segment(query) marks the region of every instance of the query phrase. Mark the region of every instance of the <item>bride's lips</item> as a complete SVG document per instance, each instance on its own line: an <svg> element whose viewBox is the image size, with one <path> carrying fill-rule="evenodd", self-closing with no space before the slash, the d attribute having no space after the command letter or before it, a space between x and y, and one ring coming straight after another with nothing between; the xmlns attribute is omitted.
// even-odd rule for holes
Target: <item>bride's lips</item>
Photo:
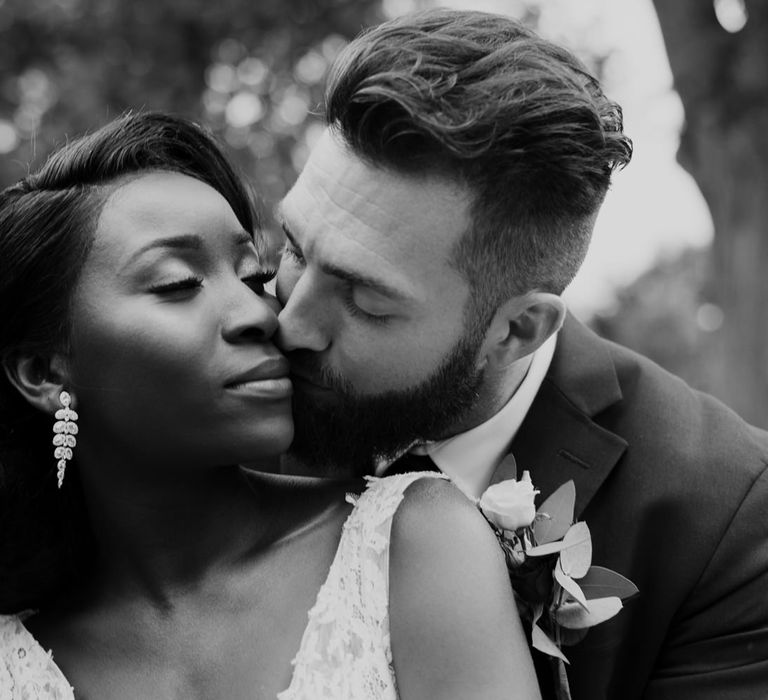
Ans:
<svg viewBox="0 0 768 700"><path fill-rule="evenodd" d="M293 388L289 374L289 364L284 358L271 358L263 361L254 367L233 377L225 383L225 388L229 391L267 398L284 398L290 396Z"/></svg>

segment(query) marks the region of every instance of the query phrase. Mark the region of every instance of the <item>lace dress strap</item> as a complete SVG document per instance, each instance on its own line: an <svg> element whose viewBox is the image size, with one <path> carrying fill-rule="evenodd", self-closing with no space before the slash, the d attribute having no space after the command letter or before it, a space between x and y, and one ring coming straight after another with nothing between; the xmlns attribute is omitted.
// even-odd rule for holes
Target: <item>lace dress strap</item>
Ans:
<svg viewBox="0 0 768 700"><path fill-rule="evenodd" d="M74 700L73 690L53 660L51 652L46 652L25 627L23 621L24 615L0 616L0 699L5 700Z"/></svg>
<svg viewBox="0 0 768 700"><path fill-rule="evenodd" d="M338 548L327 578L320 590L294 661L294 672L289 688L278 695L279 700L397 700L396 682L392 665L388 613L389 591L389 549L392 519L409 485L420 478L448 478L437 472L418 472L368 479L368 488L358 497L348 495L348 500L356 505L344 524Z"/></svg>

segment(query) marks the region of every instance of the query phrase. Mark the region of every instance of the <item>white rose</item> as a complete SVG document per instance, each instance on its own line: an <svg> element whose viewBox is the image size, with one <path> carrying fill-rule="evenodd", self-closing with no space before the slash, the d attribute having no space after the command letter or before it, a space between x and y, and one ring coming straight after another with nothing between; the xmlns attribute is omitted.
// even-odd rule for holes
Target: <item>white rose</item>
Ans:
<svg viewBox="0 0 768 700"><path fill-rule="evenodd" d="M525 471L519 481L512 479L504 481L489 487L482 495L479 501L479 506L487 518L500 529L514 531L520 528L530 526L533 522L536 512L534 500L539 491L534 489L529 472Z"/></svg>

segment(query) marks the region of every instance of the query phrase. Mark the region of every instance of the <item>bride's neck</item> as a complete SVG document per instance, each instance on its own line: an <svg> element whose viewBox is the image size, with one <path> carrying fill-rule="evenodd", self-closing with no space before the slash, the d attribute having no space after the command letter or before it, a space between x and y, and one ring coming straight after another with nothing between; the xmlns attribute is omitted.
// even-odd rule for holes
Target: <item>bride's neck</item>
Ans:
<svg viewBox="0 0 768 700"><path fill-rule="evenodd" d="M241 469L236 465L211 468L173 468L166 464L153 467L143 464L140 468L123 460L93 462L92 455L83 454L80 472L89 519L99 552L97 581L109 591L149 596L161 603L177 592L200 586L211 574L236 567L248 553L257 551L278 537L285 521L277 522L275 497L247 483Z"/></svg>

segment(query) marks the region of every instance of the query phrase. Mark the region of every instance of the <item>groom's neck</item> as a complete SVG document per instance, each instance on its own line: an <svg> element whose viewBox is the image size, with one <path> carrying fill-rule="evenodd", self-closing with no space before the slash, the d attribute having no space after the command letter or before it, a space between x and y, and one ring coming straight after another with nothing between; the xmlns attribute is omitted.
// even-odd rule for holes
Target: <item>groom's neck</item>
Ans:
<svg viewBox="0 0 768 700"><path fill-rule="evenodd" d="M473 408L452 430L453 435L467 431L487 421L502 409L511 399L517 391L524 380L532 363L533 355L532 354L514 362L500 370L486 373L480 392L479 400Z"/></svg>

